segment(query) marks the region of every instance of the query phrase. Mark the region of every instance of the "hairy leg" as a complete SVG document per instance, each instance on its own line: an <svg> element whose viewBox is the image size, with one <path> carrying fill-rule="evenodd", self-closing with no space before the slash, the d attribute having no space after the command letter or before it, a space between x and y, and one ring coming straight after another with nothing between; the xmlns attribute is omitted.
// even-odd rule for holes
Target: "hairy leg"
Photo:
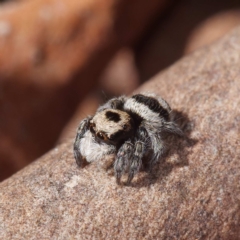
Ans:
<svg viewBox="0 0 240 240"><path fill-rule="evenodd" d="M77 131L77 133L73 147L74 156L77 164L79 167L83 167L84 165L84 160L81 154L80 149L79 147L81 138L83 138L84 135L89 128L89 124L92 117L87 117L81 121Z"/></svg>
<svg viewBox="0 0 240 240"><path fill-rule="evenodd" d="M171 133L175 134L181 137L185 136L184 135L183 131L182 131L178 125L174 122L171 121L164 124L164 130Z"/></svg>
<svg viewBox="0 0 240 240"><path fill-rule="evenodd" d="M131 159L130 160L130 164L129 168L127 184L130 184L133 178L139 171L142 165L142 161L144 156L147 153L148 149L149 140L147 132L145 128L141 126L140 126L137 132L137 137L135 138L135 142L134 151Z"/></svg>
<svg viewBox="0 0 240 240"><path fill-rule="evenodd" d="M122 178L123 173L127 171L129 167L129 159L131 159L133 154L133 149L134 151L133 145L130 140L128 141L127 141L122 145L118 151L116 160L114 164L114 169L117 183L120 184L121 176Z"/></svg>

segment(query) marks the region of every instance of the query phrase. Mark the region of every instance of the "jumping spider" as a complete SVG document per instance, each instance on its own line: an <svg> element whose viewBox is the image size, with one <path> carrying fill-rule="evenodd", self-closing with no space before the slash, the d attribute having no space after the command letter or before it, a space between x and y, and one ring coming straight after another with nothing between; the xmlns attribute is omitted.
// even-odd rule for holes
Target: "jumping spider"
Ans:
<svg viewBox="0 0 240 240"><path fill-rule="evenodd" d="M150 166L156 163L159 158L164 154L164 141L162 137L164 132L168 132L182 136L182 131L173 120L169 104L159 96L152 94L136 94L129 98L124 96L112 99L98 108L96 114L92 117L88 117L82 120L79 126L74 144L74 155L78 166L83 167L84 163L96 161L103 159L109 155L115 156L114 171L118 185L124 172L128 173L127 185L131 182L133 178L139 171L143 163L143 159L147 158Z"/></svg>

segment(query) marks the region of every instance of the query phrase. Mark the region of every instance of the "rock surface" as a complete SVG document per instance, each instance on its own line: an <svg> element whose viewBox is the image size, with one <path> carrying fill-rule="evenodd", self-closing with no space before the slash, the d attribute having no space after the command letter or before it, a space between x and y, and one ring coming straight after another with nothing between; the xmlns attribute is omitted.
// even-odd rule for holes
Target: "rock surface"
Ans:
<svg viewBox="0 0 240 240"><path fill-rule="evenodd" d="M154 170L151 176L143 171L135 178L131 186L117 186L114 177L101 170L96 162L83 169L78 169L73 158L72 149L72 140L64 143L18 173L0 184L0 239L162 239L239 239L240 233L240 122L240 70L240 27L233 32L213 45L200 50L185 58L141 87L138 91L151 91L162 95L178 114L180 123L186 135L186 139L172 139L171 149L165 159L161 160Z"/></svg>

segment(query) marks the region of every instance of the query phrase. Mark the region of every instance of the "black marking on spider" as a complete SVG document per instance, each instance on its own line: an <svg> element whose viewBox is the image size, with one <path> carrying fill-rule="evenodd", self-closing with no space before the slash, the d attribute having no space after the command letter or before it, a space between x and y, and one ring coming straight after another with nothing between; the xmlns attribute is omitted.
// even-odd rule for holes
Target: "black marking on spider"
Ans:
<svg viewBox="0 0 240 240"><path fill-rule="evenodd" d="M139 103L141 103L148 107L152 111L157 113L167 121L169 120L169 112L164 108L161 105L155 98L143 95L144 94L137 94L132 97L133 98Z"/></svg>
<svg viewBox="0 0 240 240"><path fill-rule="evenodd" d="M106 118L111 121L118 122L122 119L121 118L119 114L115 112L109 111L108 111L104 114L106 114Z"/></svg>

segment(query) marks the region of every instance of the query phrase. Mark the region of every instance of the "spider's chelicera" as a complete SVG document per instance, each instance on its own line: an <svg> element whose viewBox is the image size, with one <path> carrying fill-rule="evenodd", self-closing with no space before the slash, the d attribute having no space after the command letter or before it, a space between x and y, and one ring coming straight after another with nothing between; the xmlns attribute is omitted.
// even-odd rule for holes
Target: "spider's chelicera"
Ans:
<svg viewBox="0 0 240 240"><path fill-rule="evenodd" d="M120 183L121 178L124 173L128 174L127 184L131 182L135 174L138 173L143 163L143 159L146 157L150 166L156 163L159 158L164 154L164 142L162 136L164 132L168 132L182 136L183 134L181 130L173 120L171 113L171 109L168 103L160 97L153 94L136 94L129 98L123 96L116 98L110 100L102 106L99 107L96 113L93 117L88 117L82 120L79 126L74 144L74 155L78 166L82 167L85 162L91 162L103 159L109 155L115 156L114 169L117 183Z"/></svg>

